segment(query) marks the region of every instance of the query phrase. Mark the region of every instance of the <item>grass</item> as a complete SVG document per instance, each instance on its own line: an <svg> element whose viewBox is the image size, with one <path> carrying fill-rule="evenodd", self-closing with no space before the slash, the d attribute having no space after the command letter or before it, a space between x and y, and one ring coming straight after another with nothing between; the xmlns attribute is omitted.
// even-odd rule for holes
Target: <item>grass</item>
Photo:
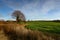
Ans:
<svg viewBox="0 0 60 40"><path fill-rule="evenodd" d="M51 33L60 34L60 23L59 22L55 22L49 21L51 22L45 21L30 21L26 23L29 24L25 27L32 30L36 30L46 32Z"/></svg>
<svg viewBox="0 0 60 40"><path fill-rule="evenodd" d="M2 23L0 22L0 27L3 32L3 34L0 34L0 38L1 40L4 40L4 39L9 39L9 40L59 40L60 39L60 36L59 35L53 35L53 34L47 33L47 32L51 32L52 31L53 33L59 33L60 29L58 27L56 28L56 25L59 25L59 23L56 23L56 25L54 24L54 22L40 22L40 21L31 21L31 22L27 22L26 24L27 24L27 26L25 24L15 23L15 22L2 22ZM4 34L3 38L1 39L2 36L1 35L3 35ZM46 33L40 32L43 31L46 32ZM56 30L59 30L58 32ZM8 38L5 38L5 36ZM28 28L27 30L26 28ZM37 32L36 30L38 30ZM54 25L54 26L51 26ZM25 27L26 26L26 28ZM31 30L30 30L31 29ZM49 31L50 30L50 31Z"/></svg>

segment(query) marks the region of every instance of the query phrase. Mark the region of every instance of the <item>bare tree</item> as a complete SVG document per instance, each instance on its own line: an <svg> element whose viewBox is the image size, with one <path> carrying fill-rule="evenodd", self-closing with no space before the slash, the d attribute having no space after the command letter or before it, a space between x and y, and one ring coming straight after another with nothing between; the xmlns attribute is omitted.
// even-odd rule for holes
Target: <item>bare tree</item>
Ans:
<svg viewBox="0 0 60 40"><path fill-rule="evenodd" d="M12 15L13 18L17 18L16 19L17 22L21 21L25 21L26 20L24 15L21 11L17 10L15 10Z"/></svg>

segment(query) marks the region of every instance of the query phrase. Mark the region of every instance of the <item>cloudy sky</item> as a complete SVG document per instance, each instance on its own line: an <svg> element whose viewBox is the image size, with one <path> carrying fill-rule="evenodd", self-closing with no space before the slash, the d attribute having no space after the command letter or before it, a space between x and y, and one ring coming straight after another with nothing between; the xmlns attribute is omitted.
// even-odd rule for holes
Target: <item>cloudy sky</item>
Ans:
<svg viewBox="0 0 60 40"><path fill-rule="evenodd" d="M20 10L25 16L27 20L42 20L40 19L45 20L58 19L60 19L60 0L0 0L0 19L8 20L9 19L13 19L11 16L11 15L14 11L15 10Z"/></svg>

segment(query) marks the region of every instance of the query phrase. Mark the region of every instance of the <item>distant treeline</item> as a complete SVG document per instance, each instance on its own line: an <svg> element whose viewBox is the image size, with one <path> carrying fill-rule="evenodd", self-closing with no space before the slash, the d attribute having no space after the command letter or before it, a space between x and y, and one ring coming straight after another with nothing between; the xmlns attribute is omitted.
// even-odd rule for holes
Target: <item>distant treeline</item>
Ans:
<svg viewBox="0 0 60 40"><path fill-rule="evenodd" d="M26 22L35 22L33 21L38 22L60 22L60 20L29 20ZM17 22L15 20L11 20L3 21L5 20L0 20L0 22Z"/></svg>
<svg viewBox="0 0 60 40"><path fill-rule="evenodd" d="M34 20L36 23L36 21L45 22L60 22L60 20ZM31 20L30 20L31 22L33 21ZM28 19L28 21L29 21L29 20Z"/></svg>
<svg viewBox="0 0 60 40"><path fill-rule="evenodd" d="M53 22L60 22L60 20L53 20Z"/></svg>

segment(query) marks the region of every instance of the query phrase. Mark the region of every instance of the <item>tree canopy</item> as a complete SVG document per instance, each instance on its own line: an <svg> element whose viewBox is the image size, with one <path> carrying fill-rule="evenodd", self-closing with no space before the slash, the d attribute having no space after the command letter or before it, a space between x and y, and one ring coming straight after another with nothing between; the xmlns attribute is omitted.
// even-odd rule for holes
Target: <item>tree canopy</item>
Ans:
<svg viewBox="0 0 60 40"><path fill-rule="evenodd" d="M12 17L16 19L17 22L21 21L25 21L26 20L24 14L20 11L18 10L16 10L12 13Z"/></svg>

